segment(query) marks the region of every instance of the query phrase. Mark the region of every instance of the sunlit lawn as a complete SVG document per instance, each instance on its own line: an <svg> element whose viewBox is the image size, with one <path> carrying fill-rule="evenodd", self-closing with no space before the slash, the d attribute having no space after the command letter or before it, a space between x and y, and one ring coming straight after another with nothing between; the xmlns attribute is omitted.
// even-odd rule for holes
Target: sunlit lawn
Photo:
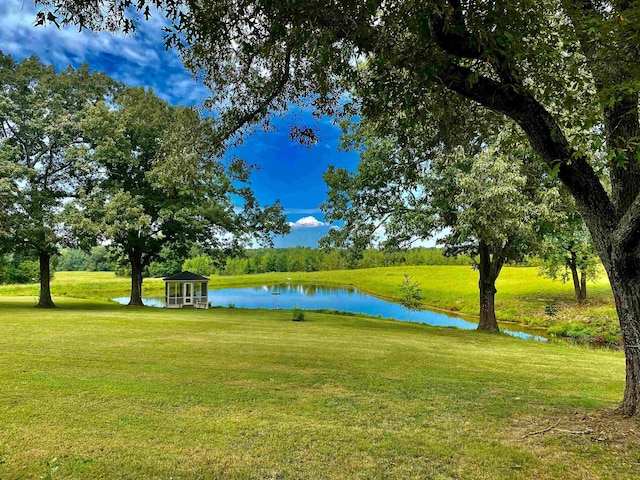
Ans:
<svg viewBox="0 0 640 480"><path fill-rule="evenodd" d="M47 462L57 456L60 469L53 475L55 479L178 478L435 478L530 479L636 478L640 468L639 423L608 414L622 396L625 363L621 353L525 341L504 336L374 319L307 313L306 322L292 322L290 311L214 309L208 311L129 308L103 302L57 298L58 310L36 310L30 297L0 297L0 479L42 479L48 471ZM556 429L537 435L528 434L558 423ZM64 288L64 275L59 275L56 288Z"/></svg>
<svg viewBox="0 0 640 480"><path fill-rule="evenodd" d="M354 285L363 291L392 300L397 300L400 296L399 286L405 272L420 284L424 297L424 306L450 310L470 315L478 315L477 273L467 266L412 266L408 267L392 267L342 271L281 273L235 276L212 276L211 288L238 287L292 281ZM611 291L605 276L601 277L597 283L589 285L589 305L575 307L572 286L549 280L538 275L538 269L531 267L505 267L497 283L496 309L499 320L542 326L551 325L559 321L578 320L587 322L606 319L615 325L616 319ZM105 299L128 295L130 283L129 279L116 276L109 272L57 272L52 285L54 295L82 298ZM37 285L10 286L0 286L0 295L27 295L36 298L38 293ZM145 296L163 295L163 283L158 279L146 279L144 283ZM549 317L544 313L547 304L554 304L559 311L558 317Z"/></svg>

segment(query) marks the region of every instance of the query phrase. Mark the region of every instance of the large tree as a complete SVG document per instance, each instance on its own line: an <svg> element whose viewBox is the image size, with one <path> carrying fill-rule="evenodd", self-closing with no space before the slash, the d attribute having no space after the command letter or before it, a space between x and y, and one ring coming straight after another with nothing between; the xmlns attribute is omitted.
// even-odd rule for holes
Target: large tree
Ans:
<svg viewBox="0 0 640 480"><path fill-rule="evenodd" d="M132 30L137 26L137 15L149 13L149 6L161 7L171 22L167 43L182 49L186 64L217 89L214 100L228 100L221 121L232 131L238 125L268 117L269 107L285 109L288 101L307 100L328 111L343 98L335 89L339 79L360 98L366 115L383 119L388 111L403 111L407 124L443 118L448 98L453 93L486 110L511 119L521 127L541 161L556 172L575 199L579 211L586 222L611 283L621 327L626 358L626 385L621 411L628 416L640 412L640 165L638 160L640 125L638 110L640 55L640 3L636 0L510 0L488 1L452 0L397 1L367 0L353 2L330 0L267 1L203 0L95 0L34 0L45 7L38 20L76 23L83 27ZM610 182L602 182L590 159L596 148L605 150ZM434 92L443 97L442 108L437 111L426 109L423 99ZM367 75L353 66L365 59Z"/></svg>
<svg viewBox="0 0 640 480"><path fill-rule="evenodd" d="M171 106L147 89L123 88L109 103L102 102L87 111L82 125L87 145L74 153L83 158L94 174L87 177L83 195L67 207L67 219L76 239L93 242L98 241L119 252L131 269L131 295L129 305L142 305L143 271L166 249L185 255L194 241L209 250L227 249L232 252L253 239L268 241L272 233L286 233L289 229L279 204L261 209L247 183L251 167L235 157L224 161L219 158L210 119L200 117L196 110Z"/></svg>
<svg viewBox="0 0 640 480"><path fill-rule="evenodd" d="M322 206L328 221L343 222L343 226L330 231L324 242L359 250L377 242L391 249L406 247L414 242L427 239L440 231L439 243L444 246L446 255L468 255L479 273L479 330L499 331L495 311L496 280L506 262L520 260L535 248L541 237L558 216L553 211L559 200L559 192L553 187L555 179L529 160L531 152L511 136L502 135L490 144L483 142L482 149L474 154L459 148L441 151L430 156L420 155L425 149L414 150L399 147L392 138L360 137L360 162L356 172L332 168L324 176L329 187L328 199Z"/></svg>
<svg viewBox="0 0 640 480"><path fill-rule="evenodd" d="M39 307L54 307L50 291L50 260L58 251L62 237L59 214L66 200L77 195L81 184L88 173L83 162L73 155L73 150L85 142L79 125L86 107L103 99L114 82L103 74L90 72L86 64L76 70L71 67L57 74L53 67L42 64L34 57L18 62L11 57L0 53L0 210L0 242L8 250L33 254L38 258L40 267L40 284Z"/></svg>

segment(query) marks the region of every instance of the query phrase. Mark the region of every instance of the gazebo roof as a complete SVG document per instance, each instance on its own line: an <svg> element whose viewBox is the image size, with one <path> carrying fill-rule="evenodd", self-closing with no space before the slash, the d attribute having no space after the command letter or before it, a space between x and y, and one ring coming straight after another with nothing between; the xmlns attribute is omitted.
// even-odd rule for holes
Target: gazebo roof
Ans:
<svg viewBox="0 0 640 480"><path fill-rule="evenodd" d="M184 271L179 273L163 278L164 281L201 281L199 282L205 281L209 281L210 279L193 273L188 271Z"/></svg>

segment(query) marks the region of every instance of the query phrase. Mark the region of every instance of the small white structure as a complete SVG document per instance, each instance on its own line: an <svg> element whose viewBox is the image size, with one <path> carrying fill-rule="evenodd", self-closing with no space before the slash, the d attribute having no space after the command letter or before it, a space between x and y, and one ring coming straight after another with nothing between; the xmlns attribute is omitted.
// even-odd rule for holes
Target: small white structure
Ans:
<svg viewBox="0 0 640 480"><path fill-rule="evenodd" d="M165 306L168 308L181 308L186 306L190 307L207 309L209 307L208 296L208 283L210 279L184 270L183 272L163 278L165 285Z"/></svg>

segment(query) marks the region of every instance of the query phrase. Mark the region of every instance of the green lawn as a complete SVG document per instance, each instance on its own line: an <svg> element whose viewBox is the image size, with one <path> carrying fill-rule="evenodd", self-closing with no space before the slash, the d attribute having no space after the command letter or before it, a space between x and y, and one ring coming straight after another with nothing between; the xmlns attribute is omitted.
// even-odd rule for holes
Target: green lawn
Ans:
<svg viewBox="0 0 640 480"><path fill-rule="evenodd" d="M606 334L615 337L619 331L611 290L605 277L600 278L598 282L589 284L589 303L584 306L575 306L572 286L540 277L536 267L505 267L497 283L496 309L499 320L544 327L560 324L566 325L579 324L589 329L587 335ZM324 272L282 273L219 277L212 277L211 288L219 288L258 285L287 281L353 285L365 292L391 300L397 300L400 294L399 288L405 272L420 282L424 297L424 306L452 311L467 315L478 315L478 300L477 273L467 266L412 266ZM129 292L129 279L117 277L112 273L72 272L58 272L52 285L53 295L97 299L108 299L119 296L126 296ZM0 286L0 295L29 295L37 298L38 290L36 285ZM146 279L144 283L145 296L163 295L163 283L158 279ZM558 310L557 316L547 316L544 308L549 304L555 305Z"/></svg>
<svg viewBox="0 0 640 480"><path fill-rule="evenodd" d="M105 302L57 298L58 308L49 312L33 308L32 297L0 297L0 479L42 479L48 472L47 462L57 456L59 467L53 479L360 478L561 479L637 478L640 467L640 424L611 415L624 386L624 359L622 353L519 340L504 336L375 319L308 313L305 322L292 322L290 311L212 309L207 311L128 308ZM58 276L55 289L66 289L64 275ZM544 434L528 434L556 425Z"/></svg>

